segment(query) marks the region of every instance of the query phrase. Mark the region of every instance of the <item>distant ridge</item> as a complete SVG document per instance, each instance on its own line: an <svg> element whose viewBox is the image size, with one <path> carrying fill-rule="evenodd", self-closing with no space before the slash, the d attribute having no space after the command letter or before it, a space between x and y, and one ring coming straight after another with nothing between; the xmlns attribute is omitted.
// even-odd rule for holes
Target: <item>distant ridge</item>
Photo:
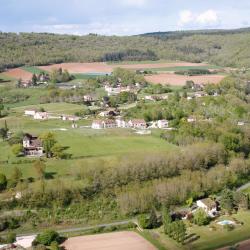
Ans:
<svg viewBox="0 0 250 250"><path fill-rule="evenodd" d="M194 30L184 30L176 31L156 32L152 32L148 33L140 34L140 36L155 37L162 38L166 38L166 39L170 38L176 39L181 38L186 36L199 35L212 35L235 34L246 33L250 33L250 27L245 27L247 28L229 29L214 29Z"/></svg>

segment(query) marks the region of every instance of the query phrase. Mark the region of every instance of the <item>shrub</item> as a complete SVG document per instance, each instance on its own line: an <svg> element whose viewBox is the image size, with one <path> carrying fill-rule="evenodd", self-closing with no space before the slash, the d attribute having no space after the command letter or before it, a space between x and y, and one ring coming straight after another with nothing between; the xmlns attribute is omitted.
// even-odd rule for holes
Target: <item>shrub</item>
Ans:
<svg viewBox="0 0 250 250"><path fill-rule="evenodd" d="M16 234L12 232L9 232L6 237L6 240L5 240L7 244L14 243L16 240Z"/></svg>
<svg viewBox="0 0 250 250"><path fill-rule="evenodd" d="M203 209L198 209L195 213L193 219L193 223L194 223L199 226L205 225L209 224L210 220L206 213Z"/></svg>
<svg viewBox="0 0 250 250"><path fill-rule="evenodd" d="M2 191L6 189L7 185L7 179L5 175L4 174L0 174L0 191Z"/></svg>
<svg viewBox="0 0 250 250"><path fill-rule="evenodd" d="M40 234L39 233L33 242L35 242L32 244L37 245L41 244L47 246L48 246L53 242L55 242L53 241L59 242L60 238L59 239L59 234L55 231L49 229L47 230L46 230Z"/></svg>

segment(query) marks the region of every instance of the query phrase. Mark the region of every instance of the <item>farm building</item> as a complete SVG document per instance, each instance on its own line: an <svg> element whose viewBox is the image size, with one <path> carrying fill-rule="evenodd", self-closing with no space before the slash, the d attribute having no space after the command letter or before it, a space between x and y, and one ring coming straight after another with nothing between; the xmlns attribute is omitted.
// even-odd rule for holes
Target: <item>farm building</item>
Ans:
<svg viewBox="0 0 250 250"><path fill-rule="evenodd" d="M127 128L128 127L128 123L124 120L121 118L117 118L116 121L117 127L120 128Z"/></svg>
<svg viewBox="0 0 250 250"><path fill-rule="evenodd" d="M44 152L41 140L36 136L29 134L25 134L23 138L23 144L24 152L25 156L30 156L39 157L43 156Z"/></svg>
<svg viewBox="0 0 250 250"><path fill-rule="evenodd" d="M116 122L114 120L108 119L110 120L97 120L93 121L92 126L90 126L94 129L100 129L109 128L113 128L117 127Z"/></svg>

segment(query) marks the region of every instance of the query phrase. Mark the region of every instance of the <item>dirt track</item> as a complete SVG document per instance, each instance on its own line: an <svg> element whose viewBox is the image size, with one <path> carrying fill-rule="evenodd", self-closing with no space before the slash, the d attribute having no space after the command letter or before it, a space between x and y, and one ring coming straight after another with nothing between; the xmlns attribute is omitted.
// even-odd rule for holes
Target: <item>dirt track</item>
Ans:
<svg viewBox="0 0 250 250"><path fill-rule="evenodd" d="M156 250L156 248L138 234L134 232L116 232L114 233L110 233L94 235L77 237L70 238L65 242L64 242L63 246L67 250Z"/></svg>
<svg viewBox="0 0 250 250"><path fill-rule="evenodd" d="M185 85L186 81L191 80L195 82L196 83L218 83L223 79L226 77L222 75L211 75L193 76L189 76L179 75L168 73L163 73L161 74L152 75L148 76L145 76L146 80L147 80L152 83L170 84L171 85L181 86Z"/></svg>

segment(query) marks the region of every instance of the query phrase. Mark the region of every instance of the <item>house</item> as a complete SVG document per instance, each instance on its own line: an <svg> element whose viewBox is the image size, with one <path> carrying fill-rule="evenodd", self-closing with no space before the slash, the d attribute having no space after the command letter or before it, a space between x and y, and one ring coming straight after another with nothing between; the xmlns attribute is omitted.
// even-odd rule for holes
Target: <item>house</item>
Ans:
<svg viewBox="0 0 250 250"><path fill-rule="evenodd" d="M190 123L196 122L196 118L193 116L191 116L187 118L187 122Z"/></svg>
<svg viewBox="0 0 250 250"><path fill-rule="evenodd" d="M157 123L157 127L161 129L168 128L169 124L170 123L166 120L158 120Z"/></svg>
<svg viewBox="0 0 250 250"><path fill-rule="evenodd" d="M61 118L63 121L79 121L80 119L80 117L71 115L62 115Z"/></svg>
<svg viewBox="0 0 250 250"><path fill-rule="evenodd" d="M211 217L215 217L218 213L218 203L210 198L204 198L206 199L197 200L196 204L198 208L200 208L204 210L210 218Z"/></svg>
<svg viewBox="0 0 250 250"><path fill-rule="evenodd" d="M116 116L120 114L120 111L116 110L106 110L108 111L103 111L99 113L99 116L103 117Z"/></svg>
<svg viewBox="0 0 250 250"><path fill-rule="evenodd" d="M128 123L124 120L122 118L118 118L117 120L116 118L116 124L118 128L127 128L128 127Z"/></svg>
<svg viewBox="0 0 250 250"><path fill-rule="evenodd" d="M105 84L105 88L104 86L106 93L107 91L108 96L117 95L121 93L122 92L128 92L132 91L132 87L129 86L123 87L119 85L118 85L115 87L113 87L107 84L106 86Z"/></svg>
<svg viewBox="0 0 250 250"><path fill-rule="evenodd" d="M36 112L33 117L35 120L47 120L49 117L47 112Z"/></svg>
<svg viewBox="0 0 250 250"><path fill-rule="evenodd" d="M109 128L113 128L117 127L117 125L115 121L110 119L106 120L96 120L92 122L92 129L100 129Z"/></svg>
<svg viewBox="0 0 250 250"><path fill-rule="evenodd" d="M244 126L245 124L245 122L243 121L238 121L237 125L240 126Z"/></svg>
<svg viewBox="0 0 250 250"><path fill-rule="evenodd" d="M25 110L24 114L25 112L25 115L30 116L34 116L37 111L37 109L29 109Z"/></svg>
<svg viewBox="0 0 250 250"><path fill-rule="evenodd" d="M38 137L27 133L27 134L24 135L23 140L23 144L24 152L25 156L30 156L39 157L43 156L44 152L42 144L42 142Z"/></svg>
<svg viewBox="0 0 250 250"><path fill-rule="evenodd" d="M92 127L91 125L92 129L103 129L103 124L101 120L94 120L92 123Z"/></svg>
<svg viewBox="0 0 250 250"><path fill-rule="evenodd" d="M91 102L95 99L91 96L89 95L84 95L83 100L84 98L84 102Z"/></svg>
<svg viewBox="0 0 250 250"><path fill-rule="evenodd" d="M141 119L132 119L134 120L130 120L128 123L129 127L137 129L145 129L147 128L147 124L146 124L145 120Z"/></svg>

